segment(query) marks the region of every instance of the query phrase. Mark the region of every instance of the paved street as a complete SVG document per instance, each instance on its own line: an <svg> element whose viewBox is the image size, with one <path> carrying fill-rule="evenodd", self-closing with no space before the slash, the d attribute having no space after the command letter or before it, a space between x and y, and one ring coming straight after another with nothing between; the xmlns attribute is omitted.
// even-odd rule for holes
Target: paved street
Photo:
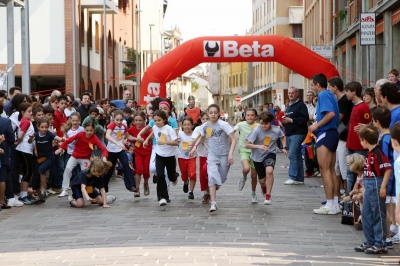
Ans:
<svg viewBox="0 0 400 266"><path fill-rule="evenodd" d="M320 216L312 214L312 209L318 207L324 196L320 178L307 179L305 186L285 186L287 158L280 152L276 166L274 190L272 195L273 205L264 206L259 187L257 193L259 204L250 204L250 182L246 183L245 189L239 193L236 183L242 171L237 153L227 181L218 192L219 211L209 214L209 205L201 204L201 194L197 185L195 193L195 200L187 200L187 194L182 193L182 180L171 191L171 203L164 207L159 207L156 200L155 185L151 184L151 196L134 199L133 194L126 191L120 179L112 182L110 193L117 196L117 200L109 210L91 204L83 209L72 209L65 199L51 198L43 205L29 206L0 211L0 265L175 265L226 265L230 264L243 265L371 265L396 264L400 257L400 245L396 244L394 249L389 251L389 255L377 256L354 252L353 247L361 243L364 239L362 231L356 231L353 227L340 224L340 215L332 216Z"/></svg>

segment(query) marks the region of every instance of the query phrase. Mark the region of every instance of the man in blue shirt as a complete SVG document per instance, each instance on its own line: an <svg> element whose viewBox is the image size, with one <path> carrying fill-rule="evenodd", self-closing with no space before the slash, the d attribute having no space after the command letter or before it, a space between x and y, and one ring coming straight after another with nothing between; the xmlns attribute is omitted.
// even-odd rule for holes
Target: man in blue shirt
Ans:
<svg viewBox="0 0 400 266"><path fill-rule="evenodd" d="M22 93L22 89L19 87L11 87L9 93L10 91L10 101L7 102L4 106L4 113L8 114L9 109L11 106L11 101L14 96L18 94L21 94Z"/></svg>
<svg viewBox="0 0 400 266"><path fill-rule="evenodd" d="M131 95L132 95L130 90L129 89L125 89L123 93L123 99L121 100L112 100L110 103L115 105L117 108L122 110L123 109L126 107L126 100L132 98Z"/></svg>
<svg viewBox="0 0 400 266"><path fill-rule="evenodd" d="M327 203L318 209L314 209L314 213L319 214L336 214L341 213L338 203L338 196L334 196L335 183L338 182L334 168L336 160L336 151L339 140L339 134L337 130L339 122L339 109L337 100L334 94L327 89L327 77L321 73L313 76L310 81L311 90L318 96L318 101L316 111L316 122L309 127L309 131L314 132L317 138L315 148L316 146L318 163L320 167L320 172L323 177L323 182L326 195Z"/></svg>

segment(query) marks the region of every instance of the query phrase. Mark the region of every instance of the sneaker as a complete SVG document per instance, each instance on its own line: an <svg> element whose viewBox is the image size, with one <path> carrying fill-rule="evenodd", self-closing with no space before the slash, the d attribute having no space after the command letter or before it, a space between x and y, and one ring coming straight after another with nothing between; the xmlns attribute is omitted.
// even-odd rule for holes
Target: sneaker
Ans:
<svg viewBox="0 0 400 266"><path fill-rule="evenodd" d="M218 208L218 207L216 202L212 202L211 205L210 210L209 208L209 212L214 212L219 209Z"/></svg>
<svg viewBox="0 0 400 266"><path fill-rule="evenodd" d="M150 189L148 184L146 185L144 185L144 195L147 196L150 194Z"/></svg>
<svg viewBox="0 0 400 266"><path fill-rule="evenodd" d="M57 196L60 197L65 197L69 195L68 191L64 190Z"/></svg>
<svg viewBox="0 0 400 266"><path fill-rule="evenodd" d="M339 205L337 205L332 208L330 208L330 210L328 214L333 215L339 214L341 213L341 209L340 209Z"/></svg>
<svg viewBox="0 0 400 266"><path fill-rule="evenodd" d="M187 180L185 183L184 181L183 187L183 191L184 193L188 193L188 186L189 184Z"/></svg>
<svg viewBox="0 0 400 266"><path fill-rule="evenodd" d="M203 203L204 204L208 204L210 200L210 194L209 193L205 193L203 196L202 204Z"/></svg>
<svg viewBox="0 0 400 266"><path fill-rule="evenodd" d="M26 196L22 198L19 198L20 201L24 203L23 204L27 205L31 205L36 203L36 202L28 198L28 196Z"/></svg>
<svg viewBox="0 0 400 266"><path fill-rule="evenodd" d="M388 253L388 249L385 247L379 247L374 245L368 248L366 248L364 252L367 254L386 254Z"/></svg>
<svg viewBox="0 0 400 266"><path fill-rule="evenodd" d="M314 174L313 173L311 174L305 173L304 176L305 178L309 178L313 177Z"/></svg>
<svg viewBox="0 0 400 266"><path fill-rule="evenodd" d="M262 192L263 197L265 197L266 193L266 186L261 186Z"/></svg>
<svg viewBox="0 0 400 266"><path fill-rule="evenodd" d="M393 236L392 237L392 242L395 243L400 243L400 240L399 233L398 233Z"/></svg>
<svg viewBox="0 0 400 266"><path fill-rule="evenodd" d="M157 176L155 175L153 175L153 183L156 184L157 182Z"/></svg>
<svg viewBox="0 0 400 266"><path fill-rule="evenodd" d="M398 226L396 225L392 225L394 224L390 225L390 230L391 234L395 235L396 234L397 234L399 230L398 231Z"/></svg>
<svg viewBox="0 0 400 266"><path fill-rule="evenodd" d="M132 186L132 187L127 190L134 193L136 193L138 191L135 186Z"/></svg>
<svg viewBox="0 0 400 266"><path fill-rule="evenodd" d="M62 189L60 188L53 188L52 190L57 194L61 193L62 191Z"/></svg>
<svg viewBox="0 0 400 266"><path fill-rule="evenodd" d="M321 175L319 171L315 171L314 173L314 177L320 177Z"/></svg>
<svg viewBox="0 0 400 266"><path fill-rule="evenodd" d="M365 243L361 244L361 245L354 248L355 251L358 252L364 252L366 249L371 247L372 246L365 244L367 243Z"/></svg>
<svg viewBox="0 0 400 266"><path fill-rule="evenodd" d="M290 179L289 179L283 183L286 185L301 185L305 183L303 182L297 181Z"/></svg>
<svg viewBox="0 0 400 266"><path fill-rule="evenodd" d="M107 195L106 199L107 197L107 204L109 204L115 201L116 199L116 197L112 195Z"/></svg>
<svg viewBox="0 0 400 266"><path fill-rule="evenodd" d="M55 195L58 193L56 192L51 188L47 190L47 194L50 195Z"/></svg>
<svg viewBox="0 0 400 266"><path fill-rule="evenodd" d="M40 194L40 201L44 203L46 201L47 195L46 190L42 190Z"/></svg>
<svg viewBox="0 0 400 266"><path fill-rule="evenodd" d="M159 206L165 206L167 203L168 202L164 199L161 199L159 202Z"/></svg>
<svg viewBox="0 0 400 266"><path fill-rule="evenodd" d="M253 192L251 196L251 202L254 203L258 203L258 200L255 192Z"/></svg>
<svg viewBox="0 0 400 266"><path fill-rule="evenodd" d="M266 194L264 202L264 205L271 205L272 201L271 200L271 195L270 194Z"/></svg>
<svg viewBox="0 0 400 266"><path fill-rule="evenodd" d="M188 197L188 199L194 199L194 194L191 190L191 192L189 192Z"/></svg>
<svg viewBox="0 0 400 266"><path fill-rule="evenodd" d="M386 243L386 248L391 249L393 249L394 245L393 247L393 243L390 239L390 241L385 241Z"/></svg>
<svg viewBox="0 0 400 266"><path fill-rule="evenodd" d="M134 192L134 196L135 198L140 197L140 191L136 191L138 192Z"/></svg>
<svg viewBox="0 0 400 266"><path fill-rule="evenodd" d="M331 208L325 205L321 206L319 209L315 209L312 211L316 214L321 214L325 215L329 214L329 213L331 210Z"/></svg>
<svg viewBox="0 0 400 266"><path fill-rule="evenodd" d="M247 179L247 177L243 176L240 178L240 180L238 184L238 190L241 191L242 191L242 190L244 187L245 183Z"/></svg>
<svg viewBox="0 0 400 266"><path fill-rule="evenodd" d="M20 201L16 198L11 198L7 200L9 201L8 202L7 205L13 207L20 207L24 205L24 203Z"/></svg>
<svg viewBox="0 0 400 266"><path fill-rule="evenodd" d="M74 199L72 196L68 196L67 199L70 204Z"/></svg>

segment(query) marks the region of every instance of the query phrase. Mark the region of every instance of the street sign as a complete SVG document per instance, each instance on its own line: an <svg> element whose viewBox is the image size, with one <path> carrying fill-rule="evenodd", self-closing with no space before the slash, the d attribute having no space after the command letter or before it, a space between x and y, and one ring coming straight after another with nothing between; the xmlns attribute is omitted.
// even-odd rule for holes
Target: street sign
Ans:
<svg viewBox="0 0 400 266"><path fill-rule="evenodd" d="M331 46L313 46L312 45L311 50L320 55L323 57L328 58L326 59L331 59L333 55L333 47Z"/></svg>
<svg viewBox="0 0 400 266"><path fill-rule="evenodd" d="M239 103L241 99L241 95L240 97L239 95L235 97L235 101Z"/></svg>
<svg viewBox="0 0 400 266"><path fill-rule="evenodd" d="M375 13L360 13L360 45L375 45L376 43L376 20Z"/></svg>

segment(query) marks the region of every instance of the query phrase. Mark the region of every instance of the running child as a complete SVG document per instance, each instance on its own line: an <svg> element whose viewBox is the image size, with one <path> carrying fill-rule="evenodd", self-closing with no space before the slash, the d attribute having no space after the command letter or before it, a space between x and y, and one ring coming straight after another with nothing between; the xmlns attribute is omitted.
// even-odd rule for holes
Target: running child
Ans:
<svg viewBox="0 0 400 266"><path fill-rule="evenodd" d="M188 193L188 199L194 199L194 195L193 191L196 183L196 156L194 153L191 157L189 154L191 149L193 145L192 141L193 127L194 126L192 117L187 116L182 119L182 131L178 132L179 147L178 158L178 162L181 173L181 177L184 183L183 186L183 192Z"/></svg>
<svg viewBox="0 0 400 266"><path fill-rule="evenodd" d="M73 169L79 164L82 170L84 170L88 168L90 164L90 158L95 146L98 146L101 150L103 154L103 161L106 162L107 160L108 153L107 149L103 146L99 139L94 135L95 129L95 125L93 121L87 121L84 125L83 123L84 130L69 138L61 144L60 148L55 152L56 155L61 154L63 150L67 150L69 144L75 141L75 148L71 156L68 161L63 175L62 191L57 197L63 197L68 196L68 187L69 187Z"/></svg>
<svg viewBox="0 0 400 266"><path fill-rule="evenodd" d="M154 136L157 144L154 148L155 155L155 160L157 179L157 195L159 202L159 206L165 206L169 200L169 195L164 173L166 167L168 178L175 186L177 181L176 170L176 161L175 157L177 153L178 139L175 131L172 127L168 125L168 119L166 113L160 110L158 110L153 113L153 119L155 124L152 128L153 131L149 137ZM143 144L144 147L148 146L149 138L147 138Z"/></svg>
<svg viewBox="0 0 400 266"><path fill-rule="evenodd" d="M227 179L228 172L231 165L234 163L233 154L236 144L236 139L234 135L233 128L226 122L219 119L221 115L220 112L220 107L216 104L211 104L208 108L209 121L204 125L201 138L196 143L191 150L190 155L194 154L198 145L206 139L206 136L208 136L209 145L207 161L208 184L211 198L211 206L209 211L212 212L216 211L218 207L216 200L216 191Z"/></svg>
<svg viewBox="0 0 400 266"><path fill-rule="evenodd" d="M34 133L34 138L35 142L34 147L34 153L36 158L36 162L34 162L35 168L34 168L32 184L32 189L37 191L40 190L39 198L41 202L45 202L47 196L46 191L47 186L46 173L52 167L55 162L55 159L53 147L53 141L55 140L61 142L65 140L65 138L61 138L57 136L53 133L48 130L50 124L47 118L42 118L38 121L37 126L39 131Z"/></svg>
<svg viewBox="0 0 400 266"><path fill-rule="evenodd" d="M201 191L204 192L203 197L202 204L208 204L210 200L209 188L208 188L207 165L208 143L208 135L206 138L197 148L196 152L199 158L200 187ZM207 112L202 112L198 121L199 126L194 129L192 136L193 143L196 143L197 139L201 137L201 133L205 124L209 118Z"/></svg>
<svg viewBox="0 0 400 266"><path fill-rule="evenodd" d="M89 168L82 171L79 174L72 182L72 196L68 196L68 200L71 206L76 208L80 208L84 207L85 203L84 199L92 203L98 204L103 206L103 208L111 208L107 203L115 200L115 197L111 196L107 196L104 186L102 176L109 170L112 165L111 162L105 162L97 157L93 157L90 163Z"/></svg>
<svg viewBox="0 0 400 266"><path fill-rule="evenodd" d="M237 130L239 133L239 144L238 151L240 155L242 166L242 176L238 184L239 191L241 191L243 188L247 179L247 175L248 175L250 171L252 189L251 200L252 203L257 203L258 201L256 194L257 178L257 173L255 170L254 164L251 158L251 149L246 148L246 139L250 132L258 126L259 124L255 122L257 118L257 111L252 108L247 108L245 115L245 121L240 122L235 125L234 130L234 134Z"/></svg>
<svg viewBox="0 0 400 266"><path fill-rule="evenodd" d="M112 166L104 176L104 186L107 193L108 191L108 185L113 173L118 160L122 165L124 173L124 181L126 189L132 192L137 192L133 171L129 166L128 157L127 158L125 143L126 145L126 140L129 136L127 131L127 127L123 123L124 118L122 111L118 110L114 112L114 120L108 125L106 133L108 155L108 159L112 164Z"/></svg>
<svg viewBox="0 0 400 266"><path fill-rule="evenodd" d="M253 160L254 164L262 190L263 196L265 195L264 205L269 205L272 203L271 198L271 194L274 181L274 167L276 162L277 140L281 139L283 147L282 152L288 155L286 147L286 138L283 132L279 126L273 126L272 123L274 116L268 112L262 112L259 117L260 125L253 130L246 138L247 142L245 147L251 150L251 159Z"/></svg>
<svg viewBox="0 0 400 266"><path fill-rule="evenodd" d="M135 173L135 178L137 193L136 191L135 196L140 197L140 187L141 177L143 174L144 184L144 195L148 196L150 192L148 181L150 177L150 160L152 152L152 142L148 142L148 144L145 148L143 145L143 140L142 138L138 138L138 133L145 127L146 115L144 112L139 112L139 111L134 114L134 125L129 128L128 131L129 135L128 139L133 142L135 149L135 166L136 164ZM142 134L142 137L146 140L152 132L152 130L149 130Z"/></svg>

